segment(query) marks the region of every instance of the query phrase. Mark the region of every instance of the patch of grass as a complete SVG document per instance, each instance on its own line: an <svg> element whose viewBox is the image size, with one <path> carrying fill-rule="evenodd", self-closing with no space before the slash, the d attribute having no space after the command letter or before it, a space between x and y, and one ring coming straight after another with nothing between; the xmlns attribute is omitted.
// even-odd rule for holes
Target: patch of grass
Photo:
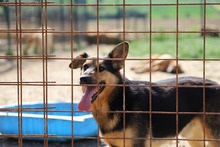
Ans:
<svg viewBox="0 0 220 147"><path fill-rule="evenodd" d="M164 39L158 39L157 35L162 35L160 34L152 34L151 51L152 54L172 54L175 58L178 52L178 58L203 58L205 54L206 59L207 58L220 58L220 47L219 49L220 43L219 38L215 38L207 37L206 38L204 43L204 38L197 35L187 34L179 34L178 39L177 38L175 34L171 35L172 34L162 34L165 36L161 37ZM145 40L132 41L130 45L130 54L133 56L139 57L143 57L148 54L150 54L150 38L148 37L147 36ZM178 51L177 53L177 49L178 47ZM166 39L163 38L166 37Z"/></svg>

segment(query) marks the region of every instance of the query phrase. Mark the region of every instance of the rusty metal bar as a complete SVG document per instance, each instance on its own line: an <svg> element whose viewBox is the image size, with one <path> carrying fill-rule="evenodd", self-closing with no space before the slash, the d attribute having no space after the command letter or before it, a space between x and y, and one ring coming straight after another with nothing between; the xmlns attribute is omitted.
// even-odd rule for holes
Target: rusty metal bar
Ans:
<svg viewBox="0 0 220 147"><path fill-rule="evenodd" d="M119 33L124 34L122 33L134 34L138 33L139 34L151 34L149 33L155 34L159 33L161 34L165 33L163 34L176 34L176 31L165 31L167 30L161 31L154 30L148 31L134 31L126 30L124 31L99 31L99 34L115 34L113 33L117 34ZM16 29L5 30L1 30L0 28L0 33L15 33L16 35L17 31L24 33L22 34L31 33L39 33L39 30L37 29L31 29L27 30L23 29L19 30L21 29L15 30ZM179 30L178 33L181 34L199 34L204 32L205 31L201 31L199 30L200 31L186 30L188 31ZM51 29L51 32L49 28L47 32L48 34L51 33L58 34L62 33L66 34L70 34L73 32L69 31L59 31ZM74 31L74 34L97 34L97 32L95 31ZM219 33L220 33L220 31L215 31Z"/></svg>
<svg viewBox="0 0 220 147"><path fill-rule="evenodd" d="M206 86L205 85L205 80L206 74L205 70L206 64L206 38L204 34L203 41L203 84L204 82L203 87L203 116L202 114L203 122L203 138L204 140L203 145L206 146L206 134L205 136L206 132L205 126L206 116L206 102L205 93L206 95L205 90ZM203 11L204 9L203 14L204 12L203 17L203 26L201 27L206 28L206 0L204 0Z"/></svg>
<svg viewBox="0 0 220 147"><path fill-rule="evenodd" d="M72 4L74 3L70 4L56 4L53 2L17 2L17 4L24 6L46 6L44 5L51 6L97 6L97 4ZM150 3L136 4L138 3L128 4L129 3L121 4L101 4L100 2L99 6L111 6L113 7L118 6L122 6L123 8L123 6L127 7L132 6L175 6L178 4L174 3L159 3L161 4L156 3L152 3L148 2ZM203 5L203 3L199 3L193 2L189 3L185 2L183 3L178 3L179 6L198 6ZM13 2L1 2L0 5L5 6L15 6L17 5ZM206 2L206 5L220 5L218 2Z"/></svg>
<svg viewBox="0 0 220 147"><path fill-rule="evenodd" d="M179 113L179 101L178 97L179 93L178 92L179 85L178 84L178 69L176 72L176 86L177 84L176 89L176 114L177 112L176 117L176 138L175 136L176 140L176 146L178 147L179 137L178 138L179 134L179 115L178 117ZM178 63L179 60L178 59L179 55L178 57L179 49L179 4L180 4L178 0L176 0L177 5L176 6L176 54L175 52L176 56L176 65L180 65Z"/></svg>
<svg viewBox="0 0 220 147"><path fill-rule="evenodd" d="M70 30L71 34L70 32L71 46L71 60L69 61L72 61L74 57L73 41L73 34L74 32L73 27L74 29L73 20L74 22L73 11L74 7L73 6L73 1L71 0L70 11L70 28L71 26ZM74 89L74 84L73 80L74 82L73 76L74 78L74 72L75 71L71 70L71 95L72 111L72 115L73 117L74 112L73 108L74 96L74 92L73 87ZM72 117L72 123L71 122L72 131L71 129L72 133L71 142L71 146L74 146L74 138L77 138L74 135L74 122Z"/></svg>
<svg viewBox="0 0 220 147"><path fill-rule="evenodd" d="M152 111L153 113L152 108L152 92L149 92L149 112L150 110L149 121L150 121L149 128L150 133L149 134L150 142L150 146L152 146L152 140L153 136L152 131L153 130L152 127ZM150 0L150 5L149 10L150 8L149 13L150 13L149 22L150 23L149 25L150 39L149 37L150 41L149 45L150 49L150 60L148 61L152 61L152 25L153 27L152 22L152 0ZM150 72L149 77L150 87L150 91L152 91L152 73ZM152 70L152 62L150 62L150 71Z"/></svg>
<svg viewBox="0 0 220 147"><path fill-rule="evenodd" d="M7 59L11 60L22 59L22 60L27 59L27 60L30 59L37 59L35 60L40 59L46 59L46 56L44 57L37 55L35 56L34 54L33 56L29 55L30 56L0 56L0 59ZM152 59L149 57L150 58L142 57L140 58L129 58L125 60L128 61L132 61L136 60L137 61L142 60L140 61L145 61L158 60L156 61L163 60L171 60L166 58L156 59ZM76 58L62 57L57 57L53 55L48 55L47 58L47 60L70 60L70 61L75 59ZM182 61L203 61L203 58L181 58L175 59L177 58L173 58L171 59ZM220 61L220 58L206 58L206 61ZM115 59L99 57L99 60L122 60L120 59ZM90 58L87 60L91 60L96 59L98 58ZM77 58L77 60L85 60L82 58Z"/></svg>

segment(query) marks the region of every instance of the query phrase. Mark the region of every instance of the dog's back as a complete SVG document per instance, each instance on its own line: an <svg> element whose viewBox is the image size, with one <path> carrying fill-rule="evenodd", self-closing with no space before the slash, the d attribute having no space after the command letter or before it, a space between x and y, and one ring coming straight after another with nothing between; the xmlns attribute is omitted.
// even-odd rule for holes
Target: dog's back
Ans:
<svg viewBox="0 0 220 147"><path fill-rule="evenodd" d="M149 103L151 100L151 110L157 112L180 112L180 121L181 119L181 112L204 112L202 111L211 112L209 111L215 112L220 110L220 94L219 84L213 81L209 80L205 80L204 82L202 78L190 77L183 77L178 79L174 78L160 81L154 83L150 86L150 82L136 81L131 81L126 83L135 86L126 86L125 91L126 97L125 101L127 101L126 109L129 111L150 111ZM161 121L160 123L165 121L172 122L167 117L166 115L162 114L155 114L155 122L156 124L156 119L160 120L160 116L165 116L166 120ZM182 129L181 123L188 120L184 120L179 122L180 128L178 129ZM176 121L175 114L171 114L170 117L174 116L174 120ZM219 102L219 103L215 103L213 108L212 102ZM196 114L193 114L188 117L192 117ZM205 110L203 110L203 106L205 106ZM204 100L206 103L203 105ZM176 126L171 125L175 128ZM155 129L159 127L158 125ZM161 136L163 135L158 135Z"/></svg>
<svg viewBox="0 0 220 147"><path fill-rule="evenodd" d="M133 131L137 138L145 138L149 137L149 126L152 122L152 136L155 138L162 138L176 135L176 132L181 132L184 127L195 118L198 118L203 123L203 116L205 119L204 125L206 126L207 130L211 130L211 134L214 136L205 136L209 139L214 138L219 138L220 128L220 115L202 115L203 113L208 112L219 112L220 108L220 92L219 85L215 82L208 80L203 80L202 78L190 77L177 78L179 79L174 78L160 81L154 83L150 86L150 82L138 81L132 81L126 80L125 95L125 104L123 104L123 91L123 87L117 89L117 94L112 95L111 100L110 107L110 111L123 111L123 105L125 106L125 114L120 114L118 123L120 127L117 128L118 130L123 129L123 118L125 115L125 128L136 128ZM137 139L134 142L135 145L139 145L144 146L143 141Z"/></svg>

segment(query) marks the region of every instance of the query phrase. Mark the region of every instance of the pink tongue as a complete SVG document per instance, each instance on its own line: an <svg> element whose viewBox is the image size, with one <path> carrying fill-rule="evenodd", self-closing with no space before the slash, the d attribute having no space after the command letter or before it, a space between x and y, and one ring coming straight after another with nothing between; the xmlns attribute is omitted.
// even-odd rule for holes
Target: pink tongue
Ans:
<svg viewBox="0 0 220 147"><path fill-rule="evenodd" d="M85 91L84 95L83 95L81 100L78 105L78 110L83 111L88 111L90 110L91 102L91 98L96 91L96 87L87 86L85 90Z"/></svg>

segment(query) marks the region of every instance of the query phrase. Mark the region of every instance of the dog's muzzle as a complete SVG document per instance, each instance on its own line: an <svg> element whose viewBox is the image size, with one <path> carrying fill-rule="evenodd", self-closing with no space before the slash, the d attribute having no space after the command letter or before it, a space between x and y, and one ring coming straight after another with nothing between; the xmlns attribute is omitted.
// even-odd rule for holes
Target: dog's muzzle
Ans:
<svg viewBox="0 0 220 147"><path fill-rule="evenodd" d="M81 75L80 78L80 84L91 84L92 81L92 77L88 75Z"/></svg>

